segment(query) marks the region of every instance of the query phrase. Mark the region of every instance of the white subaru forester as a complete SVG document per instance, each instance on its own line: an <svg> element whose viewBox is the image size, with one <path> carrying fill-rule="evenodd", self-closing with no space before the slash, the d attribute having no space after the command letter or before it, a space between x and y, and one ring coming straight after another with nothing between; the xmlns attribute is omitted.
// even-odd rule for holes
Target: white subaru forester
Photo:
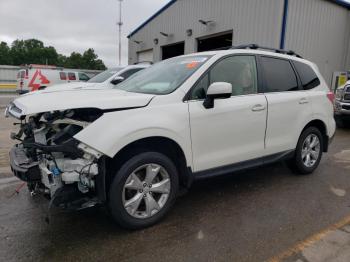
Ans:
<svg viewBox="0 0 350 262"><path fill-rule="evenodd" d="M245 47L185 55L160 62L130 78L113 89L107 90L100 89L55 91L45 90L23 95L12 102L6 110L6 115L19 119L21 123L19 132L10 136L20 141L10 152L11 165L14 175L27 182L32 195L40 193L48 197L53 205L68 208L82 208L100 204L106 204L115 220L122 226L135 229L149 226L160 220L172 206L180 189L189 187L194 180L224 174L286 159L296 173L311 174L319 164L323 152L327 152L329 143L335 132L335 122L333 116L333 96L315 64L301 58L291 51L275 50L263 51L255 45Z"/></svg>

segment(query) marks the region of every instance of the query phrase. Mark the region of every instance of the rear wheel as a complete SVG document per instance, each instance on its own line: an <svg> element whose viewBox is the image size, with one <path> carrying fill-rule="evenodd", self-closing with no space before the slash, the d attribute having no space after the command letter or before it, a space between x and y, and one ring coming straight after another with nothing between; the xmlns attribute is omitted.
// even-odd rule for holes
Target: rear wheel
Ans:
<svg viewBox="0 0 350 262"><path fill-rule="evenodd" d="M318 166L322 156L323 150L323 137L321 133L318 128L314 127L310 127L305 129L301 135L298 142L294 157L290 162L292 170L299 174L309 174L313 172Z"/></svg>
<svg viewBox="0 0 350 262"><path fill-rule="evenodd" d="M125 162L116 174L110 188L109 201L109 208L113 217L117 223L126 228L133 229L137 229L147 227L157 223L160 219L164 217L175 201L178 189L178 176L176 167L170 159L164 155L156 152L144 152L136 155Z"/></svg>

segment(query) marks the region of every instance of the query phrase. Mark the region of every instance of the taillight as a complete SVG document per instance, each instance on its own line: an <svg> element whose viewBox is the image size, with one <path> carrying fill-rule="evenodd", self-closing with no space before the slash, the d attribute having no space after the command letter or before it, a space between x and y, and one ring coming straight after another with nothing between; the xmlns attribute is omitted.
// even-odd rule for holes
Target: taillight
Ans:
<svg viewBox="0 0 350 262"><path fill-rule="evenodd" d="M335 98L335 94L331 91L330 90L327 94L327 97L333 105Z"/></svg>
<svg viewBox="0 0 350 262"><path fill-rule="evenodd" d="M23 88L23 81L21 81L20 84L20 88Z"/></svg>

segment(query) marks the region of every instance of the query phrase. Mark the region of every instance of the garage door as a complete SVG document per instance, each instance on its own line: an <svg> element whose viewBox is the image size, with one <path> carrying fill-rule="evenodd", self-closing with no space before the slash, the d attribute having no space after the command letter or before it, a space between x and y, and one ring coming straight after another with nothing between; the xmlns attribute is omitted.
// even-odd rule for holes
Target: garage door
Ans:
<svg viewBox="0 0 350 262"><path fill-rule="evenodd" d="M153 49L148 49L150 50L141 51L137 53L137 61L140 62L144 62L146 61L153 62Z"/></svg>
<svg viewBox="0 0 350 262"><path fill-rule="evenodd" d="M197 38L198 43L197 48L198 46L197 51L200 52L213 50L226 47L232 46L233 33L232 31L230 32L212 36L208 36L204 38L198 39Z"/></svg>
<svg viewBox="0 0 350 262"><path fill-rule="evenodd" d="M174 57L179 56L184 54L185 43L183 42L179 43L173 44L167 46L163 46L162 49L162 60L163 60Z"/></svg>

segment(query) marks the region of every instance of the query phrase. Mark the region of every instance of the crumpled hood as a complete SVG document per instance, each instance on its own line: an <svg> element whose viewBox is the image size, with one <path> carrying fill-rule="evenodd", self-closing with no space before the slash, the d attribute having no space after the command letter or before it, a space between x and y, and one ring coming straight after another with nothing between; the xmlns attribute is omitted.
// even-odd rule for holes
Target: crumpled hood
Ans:
<svg viewBox="0 0 350 262"><path fill-rule="evenodd" d="M49 90L45 90L32 92L22 95L13 101L13 103L16 107L16 115L28 115L45 112L59 110L63 110L81 108L96 108L104 110L109 109L115 109L141 107L146 106L152 99L154 95L135 93L123 91L116 89L88 89L51 91Z"/></svg>

